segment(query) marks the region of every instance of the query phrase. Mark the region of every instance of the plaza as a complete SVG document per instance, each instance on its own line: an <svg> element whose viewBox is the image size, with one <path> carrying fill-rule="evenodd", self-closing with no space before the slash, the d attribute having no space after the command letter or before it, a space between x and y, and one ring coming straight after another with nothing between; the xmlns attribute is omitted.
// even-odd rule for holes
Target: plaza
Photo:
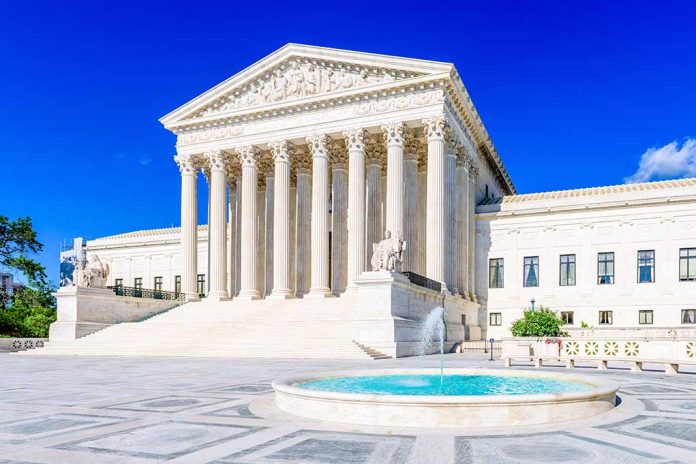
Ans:
<svg viewBox="0 0 696 464"><path fill-rule="evenodd" d="M124 463L310 463L360 464L365 463L469 463L473 464L550 462L595 463L696 463L696 448L693 441L696 404L693 374L666 377L659 371L632 374L620 363L608 371L581 369L584 375L612 380L620 384L618 407L607 413L579 421L519 428L447 429L366 427L300 419L281 412L274 407L271 382L276 379L308 372L340 369L426 367L438 366L438 357L408 358L378 361L336 360L254 360L209 358L37 357L0 354L2 376L0 402L0 460L3 464ZM502 368L501 361L489 361L487 353L446 355L446 367ZM563 368L547 366L546 371L555 372Z"/></svg>

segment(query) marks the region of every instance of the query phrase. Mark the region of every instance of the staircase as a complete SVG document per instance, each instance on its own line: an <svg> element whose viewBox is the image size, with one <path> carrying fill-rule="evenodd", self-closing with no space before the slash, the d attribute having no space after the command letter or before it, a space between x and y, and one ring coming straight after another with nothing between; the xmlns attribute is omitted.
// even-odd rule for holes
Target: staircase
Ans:
<svg viewBox="0 0 696 464"><path fill-rule="evenodd" d="M351 309L355 308L356 301L346 296L318 300L300 299L279 301L275 300L208 302L188 303L139 322L118 324L74 341L64 342L49 342L42 348L24 352L23 355L72 355L222 357L385 359L386 355L354 341L351 332Z"/></svg>

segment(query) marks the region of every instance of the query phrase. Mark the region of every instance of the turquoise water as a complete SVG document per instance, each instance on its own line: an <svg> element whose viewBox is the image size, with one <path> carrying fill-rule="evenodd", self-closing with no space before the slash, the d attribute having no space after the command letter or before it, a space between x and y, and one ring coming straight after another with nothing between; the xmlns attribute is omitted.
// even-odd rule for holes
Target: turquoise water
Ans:
<svg viewBox="0 0 696 464"><path fill-rule="evenodd" d="M578 392L591 390L592 386L583 383L541 378L480 375L446 375L442 378L438 375L386 375L384 376L363 376L330 378L297 384L298 387L314 390L350 393L397 395L424 395L429 396L438 395L453 396L472 395L476 396L491 395L511 395Z"/></svg>

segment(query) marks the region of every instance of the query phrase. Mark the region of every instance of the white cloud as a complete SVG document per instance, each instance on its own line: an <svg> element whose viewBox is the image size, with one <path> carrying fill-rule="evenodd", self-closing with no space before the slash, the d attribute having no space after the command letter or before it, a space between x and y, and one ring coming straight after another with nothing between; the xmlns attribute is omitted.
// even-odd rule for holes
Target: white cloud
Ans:
<svg viewBox="0 0 696 464"><path fill-rule="evenodd" d="M141 156L139 159L139 163L144 166L149 166L152 161L152 159L148 157L144 156Z"/></svg>
<svg viewBox="0 0 696 464"><path fill-rule="evenodd" d="M658 148L654 147L649 148L641 157L637 171L632 175L623 180L628 183L644 182L653 179L679 178L686 177L696 177L696 138L688 138L679 146L677 140Z"/></svg>

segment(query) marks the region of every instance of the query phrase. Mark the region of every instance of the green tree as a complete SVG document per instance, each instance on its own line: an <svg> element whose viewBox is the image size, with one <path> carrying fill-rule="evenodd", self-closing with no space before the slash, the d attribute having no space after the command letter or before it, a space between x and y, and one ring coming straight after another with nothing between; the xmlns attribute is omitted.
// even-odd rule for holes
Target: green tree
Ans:
<svg viewBox="0 0 696 464"><path fill-rule="evenodd" d="M541 306L534 310L525 309L523 318L517 320L512 323L511 330L512 335L516 337L551 337L568 336L561 328L564 324L558 313L546 307Z"/></svg>
<svg viewBox="0 0 696 464"><path fill-rule="evenodd" d="M21 218L11 221L8 217L0 215L0 267L4 267L22 272L31 282L42 284L46 283L46 276L44 267L34 260L29 256L42 251L43 246L37 239L37 235L33 228L31 218L27 217Z"/></svg>

